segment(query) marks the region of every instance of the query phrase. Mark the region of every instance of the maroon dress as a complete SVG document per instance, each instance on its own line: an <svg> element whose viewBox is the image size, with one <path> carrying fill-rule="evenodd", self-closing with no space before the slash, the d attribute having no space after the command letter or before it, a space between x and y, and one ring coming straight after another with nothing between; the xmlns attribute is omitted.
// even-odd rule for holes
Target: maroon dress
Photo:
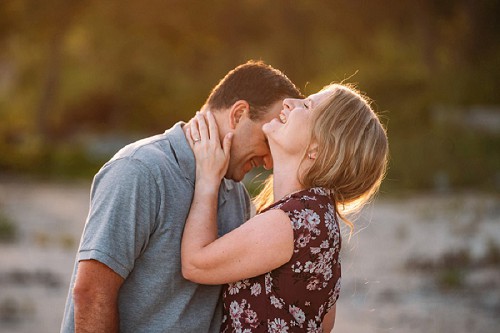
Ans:
<svg viewBox="0 0 500 333"><path fill-rule="evenodd" d="M317 187L290 194L266 209L281 209L290 217L294 235L294 251L291 260L275 270L259 276L226 285L223 290L224 312L221 332L310 332L322 332L322 321L325 314L332 308L339 296L340 288L341 267L339 255L341 241L338 221L334 207L334 203L325 189Z"/></svg>

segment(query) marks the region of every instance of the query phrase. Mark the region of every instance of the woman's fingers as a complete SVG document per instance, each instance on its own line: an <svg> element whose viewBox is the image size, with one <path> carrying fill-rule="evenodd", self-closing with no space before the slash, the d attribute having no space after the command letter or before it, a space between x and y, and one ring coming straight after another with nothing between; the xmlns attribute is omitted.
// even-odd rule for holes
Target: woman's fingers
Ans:
<svg viewBox="0 0 500 333"><path fill-rule="evenodd" d="M195 116L190 122L190 127L191 137L193 141L193 143L200 141L200 135L198 127L198 120Z"/></svg>
<svg viewBox="0 0 500 333"><path fill-rule="evenodd" d="M186 136L189 144L195 156L196 162L196 174L197 180L205 179L211 182L215 180L220 181L226 172L228 165L233 133L226 134L221 143L217 125L214 115L208 110L206 114L198 113L189 123L186 129Z"/></svg>
<svg viewBox="0 0 500 333"><path fill-rule="evenodd" d="M224 155L228 162L229 158L230 150L232 142L233 133L229 132L224 138L223 143L223 149Z"/></svg>
<svg viewBox="0 0 500 333"><path fill-rule="evenodd" d="M206 118L208 122L208 127L209 131L210 139L216 142L219 142L219 133L217 124L213 115L211 111L207 111L206 116Z"/></svg>
<svg viewBox="0 0 500 333"><path fill-rule="evenodd" d="M197 113L196 118L198 124L198 128L201 140L209 140L210 138L209 132L205 116L200 113Z"/></svg>
<svg viewBox="0 0 500 333"><path fill-rule="evenodd" d="M191 132L190 126L187 126L186 131L186 135L185 135L189 145L190 145L191 149L193 149L194 145L194 144Z"/></svg>
<svg viewBox="0 0 500 333"><path fill-rule="evenodd" d="M211 112L207 111L206 115L199 112L198 111L195 117L191 120L187 129L186 130L186 134L189 143L192 149L197 143L203 143L203 147L212 147L216 149L221 149L227 159L229 155L233 133L229 133L224 137L221 148L221 143L219 140L219 136L218 127L215 118Z"/></svg>

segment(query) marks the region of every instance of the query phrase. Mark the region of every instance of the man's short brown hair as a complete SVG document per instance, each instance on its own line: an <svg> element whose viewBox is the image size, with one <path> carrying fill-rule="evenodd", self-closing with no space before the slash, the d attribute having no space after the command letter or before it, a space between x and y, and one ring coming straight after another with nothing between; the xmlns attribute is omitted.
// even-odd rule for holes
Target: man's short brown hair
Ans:
<svg viewBox="0 0 500 333"><path fill-rule="evenodd" d="M251 60L244 64L240 65L228 73L213 89L205 103L210 109L216 110L230 108L237 100L244 100L248 102L250 106L249 114L251 120L257 121L264 117L269 107L276 102L285 98L301 98L302 94L285 74L269 65L261 61L255 61Z"/></svg>

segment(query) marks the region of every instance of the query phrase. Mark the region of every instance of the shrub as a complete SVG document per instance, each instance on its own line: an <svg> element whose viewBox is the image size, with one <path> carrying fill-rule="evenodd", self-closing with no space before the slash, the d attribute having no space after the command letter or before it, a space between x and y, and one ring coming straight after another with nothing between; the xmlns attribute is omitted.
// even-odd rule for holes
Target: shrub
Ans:
<svg viewBox="0 0 500 333"><path fill-rule="evenodd" d="M10 219L5 216L0 211L0 242L11 242L15 240L17 236L17 230L16 226Z"/></svg>

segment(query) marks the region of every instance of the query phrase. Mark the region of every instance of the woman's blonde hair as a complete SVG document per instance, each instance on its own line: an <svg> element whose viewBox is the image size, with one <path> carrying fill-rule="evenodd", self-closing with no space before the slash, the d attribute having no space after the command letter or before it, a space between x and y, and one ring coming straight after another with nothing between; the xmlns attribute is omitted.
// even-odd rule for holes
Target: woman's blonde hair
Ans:
<svg viewBox="0 0 500 333"><path fill-rule="evenodd" d="M341 218L352 230L353 224L346 216L358 211L369 201L378 190L386 171L388 154L388 142L386 132L378 117L371 107L369 100L353 87L345 84L331 84L322 89L331 92L324 101L314 108L310 143L317 143L316 156L311 166L299 174L299 181L305 188L316 187L323 187L330 190L332 198L335 203L337 213ZM269 178L260 194L253 200L259 212L273 202L272 191L272 178ZM304 151L303 161L308 158L308 151Z"/></svg>

